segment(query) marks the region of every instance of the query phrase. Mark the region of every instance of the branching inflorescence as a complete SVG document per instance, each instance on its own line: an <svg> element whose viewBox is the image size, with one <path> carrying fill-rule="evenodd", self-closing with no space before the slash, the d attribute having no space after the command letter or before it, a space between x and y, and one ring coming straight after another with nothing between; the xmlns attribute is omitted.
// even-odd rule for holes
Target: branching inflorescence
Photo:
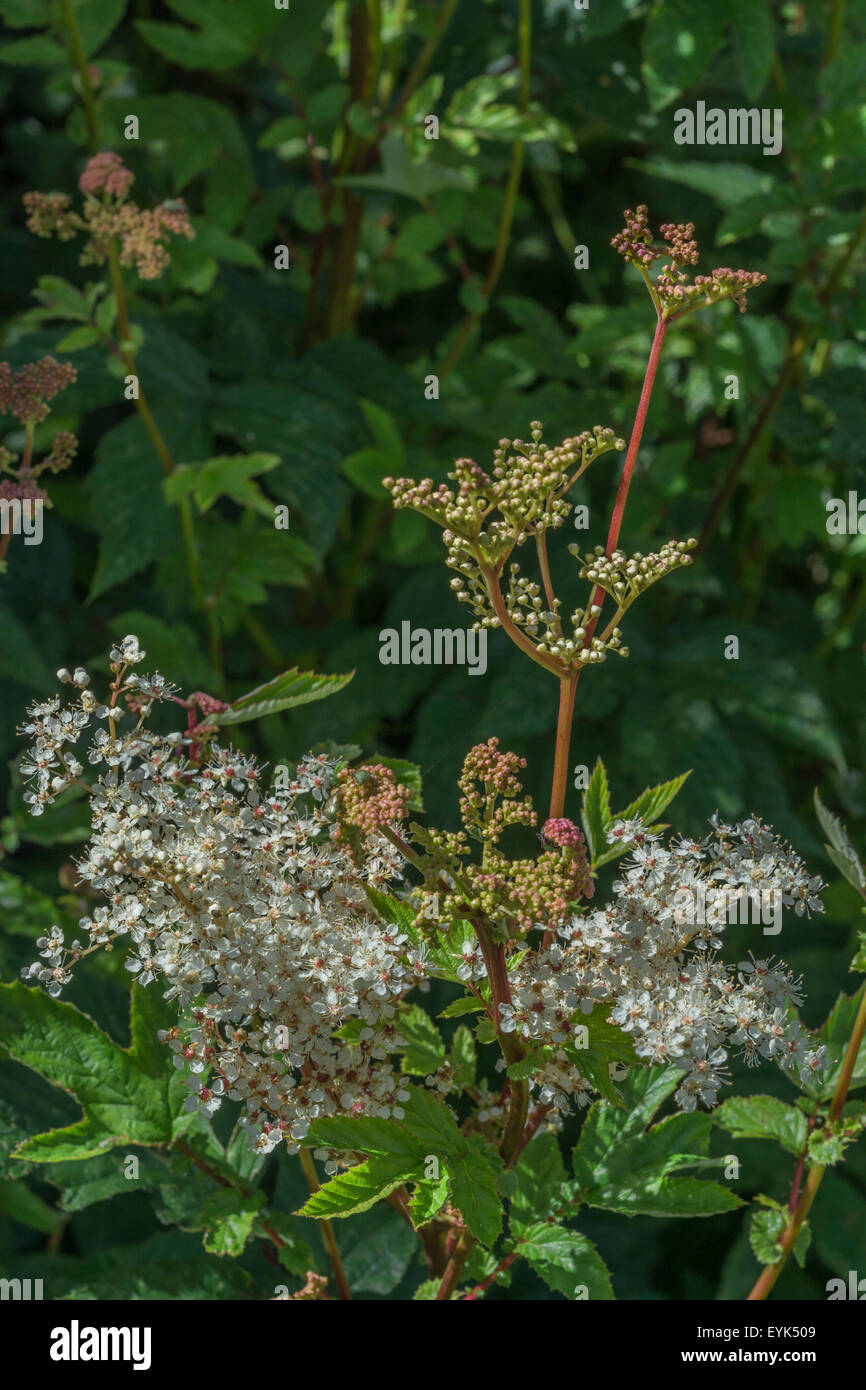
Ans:
<svg viewBox="0 0 866 1390"><path fill-rule="evenodd" d="M411 507L442 527L455 597L471 607L478 627L501 628L526 655L558 677L560 702L550 811L542 819L520 781L525 761L492 738L468 751L459 781L461 830L445 830L408 821L413 792L384 761L353 767L341 754L302 757L292 780L266 788L262 766L218 740L221 702L199 691L184 701L162 675L138 675L144 655L133 635L111 650L112 686L102 701L82 668L57 673L75 696L32 704L23 731L32 743L20 766L34 816L74 785L88 790L93 828L77 874L94 905L70 946L59 929L39 940L40 958L24 972L57 996L81 956L126 939L128 969L144 988L155 984L179 1005L178 1023L163 1036L190 1082L189 1108L212 1112L227 1098L241 1102L257 1149L302 1146L313 1122L332 1115L400 1120L415 1099L407 1072L455 1104L465 1090L474 1108L463 1122L464 1140L497 1146L496 1165L512 1165L546 1116L551 1123L599 1093L615 1101L615 1065L673 1064L682 1073L676 1099L683 1110L714 1105L732 1056L769 1059L807 1079L823 1068L824 1056L796 1018L801 985L782 964L752 956L732 966L719 957L727 924L741 905L767 902L800 915L821 910L820 883L757 816L732 826L714 820L706 839L663 842L655 808L584 819L586 835L564 812L571 721L579 672L623 648L619 622L635 601L660 578L690 563L693 540L664 542L654 554L627 553L617 541L663 339L670 323L704 305L731 298L740 308L760 274L722 269L690 281L684 268L698 259L692 225L662 227L666 250L655 247L640 207L613 243L645 278L656 309L656 331L605 546L573 551L590 593L568 607L553 592L546 543L570 514L569 490L598 457L627 445L601 425L550 448L536 422L529 440L501 440L489 470L461 458L445 484L386 479L396 507ZM399 1066L411 1043L407 995L436 978L462 988L455 1012L479 1014L475 1037L498 1047L502 1089L466 1079L452 1060ZM84 173L89 254L98 255L101 234L123 238L121 214L130 179L115 156L98 156ZM152 708L168 700L187 710L186 729L164 736L148 727ZM627 853L607 904L596 905L596 875L602 864ZM42 228L80 229L65 207L32 207ZM464 1232L441 1285L447 1296L472 1241ZM446 1205L447 1189L421 1194L425 1225ZM525 575L512 555L531 543L538 577ZM533 854L514 852L531 833L540 844ZM330 1170L344 1161L345 1147L327 1152ZM98 771L92 786L85 782L85 763ZM606 598L615 612L600 628Z"/></svg>
<svg viewBox="0 0 866 1390"><path fill-rule="evenodd" d="M691 279L685 267L696 264L699 253L692 223L662 225L663 247L654 243L644 204L625 213L625 226L610 243L643 276L656 312L656 327L645 380L628 447L605 547L586 557L577 546L568 547L581 563L580 576L595 585L586 599L568 611L552 587L546 532L560 528L573 509L567 493L598 457L627 445L611 428L598 426L552 447L544 443L542 424L533 421L530 440L500 440L489 473L472 459L459 459L448 476L454 487L428 479L384 478L396 508L411 508L442 526L447 565L457 572L450 584L458 600L471 606L478 627L501 628L526 655L556 676L562 686L550 815L560 817L564 804L570 733L577 682L583 667L603 662L610 652L627 657L619 622L635 599L662 576L690 563L695 539L666 541L654 555L630 554L618 549L620 529L662 346L672 323L701 308L729 299L744 311L747 291L765 280L763 273L723 268ZM534 540L537 576L525 575L511 553ZM598 631L605 593L613 598L617 609L604 628ZM651 273L655 262L663 262L655 279Z"/></svg>

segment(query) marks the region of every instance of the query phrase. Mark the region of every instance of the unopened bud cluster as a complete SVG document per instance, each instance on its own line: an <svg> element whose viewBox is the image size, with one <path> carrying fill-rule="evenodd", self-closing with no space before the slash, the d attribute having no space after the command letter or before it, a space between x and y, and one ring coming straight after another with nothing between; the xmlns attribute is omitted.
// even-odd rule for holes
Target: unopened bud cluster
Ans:
<svg viewBox="0 0 866 1390"><path fill-rule="evenodd" d="M510 858L499 845L509 827L536 827L538 818L530 797L525 795L518 775L526 760L500 750L496 737L469 750L458 785L461 791L460 810L464 831L455 833L412 827L425 852L425 885L413 896L420 924L429 910L430 893L442 880L455 888L437 903L440 929L480 913L493 924L494 935L503 940L522 937L535 926L547 927L562 923L580 899L591 897L594 891L583 834L572 822L562 819L547 822L543 839L548 847L534 858ZM470 942L470 952L465 951L461 978L471 978L474 965L483 972L483 959ZM480 842L482 849L480 864L470 858L469 840Z"/></svg>
<svg viewBox="0 0 866 1390"><path fill-rule="evenodd" d="M410 508L429 517L445 530L449 565L462 571L467 562L495 565L529 537L562 525L572 509L565 496L574 482L596 458L612 449L625 448L612 429L599 426L552 447L543 443L541 423L532 422L530 441L502 439L494 452L492 469L488 473L472 459L458 459L448 476L456 486L452 488L428 478L421 480L384 478L383 484L391 493L395 509Z"/></svg>
<svg viewBox="0 0 866 1390"><path fill-rule="evenodd" d="M692 537L686 541L667 541L658 552L644 555L639 552L629 555L618 549L608 557L602 547L596 547L592 555L583 556L578 545L569 545L569 552L580 560L580 578L590 580L613 598L618 608L624 610L647 589L665 575L693 563L689 552L696 547L697 541Z"/></svg>
<svg viewBox="0 0 866 1390"><path fill-rule="evenodd" d="M763 273L718 266L708 275L698 275L692 280L683 267L697 264L699 251L694 235L694 224L663 224L659 230L666 246L657 247L648 223L648 208L642 204L634 211L626 209L624 228L612 238L611 244L623 258L640 269L652 290L664 318L670 319L704 306L727 299L732 300L741 312L745 312L747 292L767 279ZM654 282L648 272L655 261L666 261Z"/></svg>
<svg viewBox="0 0 866 1390"><path fill-rule="evenodd" d="M577 608L570 616L570 635L565 632L561 615L562 601L554 596L552 606L548 605L539 585L520 576L518 565L509 566L508 587L504 596L505 609L511 622L534 640L539 654L554 658L563 672L603 661L610 650L626 657L629 649L621 646L621 631L615 627L606 638L591 633L601 611L599 606L590 602L583 608Z"/></svg>

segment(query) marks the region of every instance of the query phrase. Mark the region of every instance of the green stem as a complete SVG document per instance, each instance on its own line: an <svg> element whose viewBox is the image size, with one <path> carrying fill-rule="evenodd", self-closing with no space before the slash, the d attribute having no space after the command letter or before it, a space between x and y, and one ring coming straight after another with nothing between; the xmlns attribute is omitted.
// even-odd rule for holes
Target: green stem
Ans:
<svg viewBox="0 0 866 1390"><path fill-rule="evenodd" d="M836 58L842 33L845 7L845 0L833 0L833 6L827 46L822 62L824 66L828 65Z"/></svg>
<svg viewBox="0 0 866 1390"><path fill-rule="evenodd" d="M78 75L80 86L90 149L92 154L97 153L100 145L99 126L93 88L90 77L89 67L81 39L80 32L74 12L71 0L60 0L61 10L69 41L72 59Z"/></svg>
<svg viewBox="0 0 866 1390"><path fill-rule="evenodd" d="M412 67L391 114L396 118L401 114L412 95L423 80L456 7L458 0L446 0L437 20L435 30L425 44Z"/></svg>
<svg viewBox="0 0 866 1390"><path fill-rule="evenodd" d="M201 586L194 532L194 523L188 497L183 497L180 503L181 524L189 585L195 604L204 615L209 635L211 663L220 674L222 667L221 639L217 614L206 602ZM91 154L98 153L100 146L99 123L88 64L71 0L59 0L68 38L73 63L78 75ZM137 376L134 354L129 350L130 330L129 315L116 240L111 239L108 252L108 268L115 300L121 359L128 375ZM136 409L166 474L174 473L175 463L139 383L135 404Z"/></svg>
<svg viewBox="0 0 866 1390"><path fill-rule="evenodd" d="M338 1289L341 1301L351 1301L351 1294L337 1244L332 1224L329 1220L321 1219L319 1225ZM308 1150L301 1148L300 1153L301 1164L311 1193L317 1192L320 1186L312 1157Z"/></svg>
<svg viewBox="0 0 866 1390"><path fill-rule="evenodd" d="M493 255L480 293L485 302L483 310L472 310L465 317L449 350L438 371L440 383L450 375L461 358L488 306L503 269L516 207L524 161L524 146L522 140L513 144L510 170ZM519 0L518 47L520 71L520 83L517 108L523 112L528 104L531 69L531 0Z"/></svg>

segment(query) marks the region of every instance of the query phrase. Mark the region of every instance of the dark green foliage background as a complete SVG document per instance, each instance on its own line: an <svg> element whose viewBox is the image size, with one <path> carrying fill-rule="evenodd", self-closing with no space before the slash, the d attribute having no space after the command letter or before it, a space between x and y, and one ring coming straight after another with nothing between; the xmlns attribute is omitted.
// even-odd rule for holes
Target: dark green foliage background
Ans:
<svg viewBox="0 0 866 1390"><path fill-rule="evenodd" d="M653 312L640 281L608 247L625 207L648 202L652 222L694 220L706 270L727 262L767 273L743 317L729 306L692 317L668 339L622 534L627 549L648 551L670 536L699 535L733 466L737 483L698 563L654 589L628 618L629 661L610 661L580 681L572 763L607 762L615 803L691 767L671 815L677 829L700 835L710 813L763 815L830 881L824 920L790 919L774 947L806 978L805 1021L816 1026L844 988L859 904L826 860L810 799L815 785L864 846L863 676L866 539L827 536L825 501L863 485L866 330L863 161L866 4L603 0L578 13L569 0L534 0L530 96L548 115L530 115L517 203L501 275L485 298L513 152L514 123L469 100L486 72L502 105L516 102L517 3L460 0L423 86L399 115L395 100L436 24L436 4L385 5L384 67L395 74L389 110L346 96L348 38L355 6L294 0L287 14L260 0L79 0L75 7L96 67L102 147L119 150L137 176L133 194L143 206L183 195L197 231L161 280L144 285L126 272L132 319L145 334L137 366L153 413L178 463L238 452L275 452L282 462L259 480L265 496L292 509L288 535L225 497L195 521L204 584L219 620L222 660L188 591L176 508L165 503L158 458L98 347L68 355L80 373L48 422L79 433L79 458L54 484L42 547L12 544L0 595L0 760L11 768L24 703L52 691L58 665L98 667L113 638L137 631L153 665L187 688L234 696L290 666L356 674L342 695L236 731L240 743L279 763L326 739L419 762L430 821L454 823L456 775L468 746L493 734L528 759L528 784L542 806L549 789L556 690L496 634L485 680L459 669L379 666L379 630L407 619L424 627L463 625L433 527L408 513L395 517L375 479L388 472L443 478L455 456L487 461L498 438L523 435L538 417L550 443L598 423L630 431L651 336ZM103 272L78 266L76 244L39 241L24 228L20 194L29 189L73 191L87 154L85 125L65 51L42 27L61 12L39 0L1 0L0 88L5 109L0 274L5 359L17 365L54 351L72 325L32 319L33 287L46 274L82 284ZM100 1295L116 1271L161 1259L198 1261L200 1297L266 1296L275 1276L256 1246L243 1257L251 1285L201 1250L201 1235L160 1224L143 1192L69 1213L54 1256L49 1237L0 1213L4 1270L43 1271ZM756 1275L741 1213L686 1225L589 1213L580 1224L605 1256L621 1299L742 1298ZM807 1267L785 1272L785 1296L823 1299L826 1279L861 1265L866 1224L866 1163L862 1148L820 1191ZM81 821L75 807L30 823L8 778L4 868L79 912L62 865L77 854ZM785 151L673 144L674 109L700 100L723 108L755 105L783 111ZM389 1274L359 1276L361 1297L409 1297L421 1274L397 1217L384 1206L340 1227L349 1266L375 1245ZM121 1042L128 1041L123 962L111 959L83 968L70 997ZM2 1061L0 1092L30 1133L77 1118L77 1108L11 1061ZM791 1160L765 1145L738 1141L743 1191L787 1195ZM0 962L5 980L35 954L20 890L8 886ZM621 456L608 455L575 491L590 508L592 544L603 543ZM354 153L324 229L305 132L323 177L346 124L355 130ZM304 1193L294 1165L273 1161L264 1182L277 1210L293 1212ZM553 579L564 600L584 593L560 532ZM786 1085L770 1066L737 1085L786 1096ZM493 1297L550 1298L526 1272ZM730 951L766 950L751 928L732 928ZM431 111L443 122L439 141L425 141L419 123ZM275 245L291 247L291 270L273 269ZM425 400L424 377L441 372L440 399ZM127 113L141 119L137 143L121 135ZM726 635L739 636L740 660L723 660ZM739 376L739 400L724 400L727 374ZM589 248L589 269L573 268L576 245ZM52 1202L57 1192L37 1174L33 1190Z"/></svg>

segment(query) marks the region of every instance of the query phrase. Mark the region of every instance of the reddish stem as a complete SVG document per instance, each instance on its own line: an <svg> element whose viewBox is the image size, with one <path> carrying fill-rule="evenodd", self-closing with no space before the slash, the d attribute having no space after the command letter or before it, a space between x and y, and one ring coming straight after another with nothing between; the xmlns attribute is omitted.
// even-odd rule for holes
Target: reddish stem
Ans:
<svg viewBox="0 0 866 1390"><path fill-rule="evenodd" d="M568 774L571 731L579 669L569 673L560 681L560 698L557 727L553 779L549 815L549 819L558 819L563 814Z"/></svg>
<svg viewBox="0 0 866 1390"><path fill-rule="evenodd" d="M650 401L661 352L668 326L667 321L658 317L642 389L610 524L606 552L609 557L617 545L627 498Z"/></svg>
<svg viewBox="0 0 866 1390"><path fill-rule="evenodd" d="M669 323L659 315L657 321L640 397L612 514L606 547L606 556L610 556L617 547L627 499L633 475L663 345ZM601 607L605 596L604 590L597 585L591 603ZM596 627L598 617L588 625L584 646L588 646Z"/></svg>
<svg viewBox="0 0 866 1390"><path fill-rule="evenodd" d="M648 362L611 518L605 553L610 556L617 547L626 504L668 324L662 317L658 315ZM581 667L561 680L559 709L550 811L550 818L562 817L567 785L571 729L577 685ZM589 646L598 622L599 614L587 624L584 646ZM605 597L604 589L597 585L590 604L601 607ZM553 935L546 932L543 945L549 945Z"/></svg>
<svg viewBox="0 0 866 1390"><path fill-rule="evenodd" d="M789 1197L789 1211L794 1214L798 1204L807 1154L809 1138L816 1123L820 1108L818 1103L809 1119L806 1137L792 1181Z"/></svg>

